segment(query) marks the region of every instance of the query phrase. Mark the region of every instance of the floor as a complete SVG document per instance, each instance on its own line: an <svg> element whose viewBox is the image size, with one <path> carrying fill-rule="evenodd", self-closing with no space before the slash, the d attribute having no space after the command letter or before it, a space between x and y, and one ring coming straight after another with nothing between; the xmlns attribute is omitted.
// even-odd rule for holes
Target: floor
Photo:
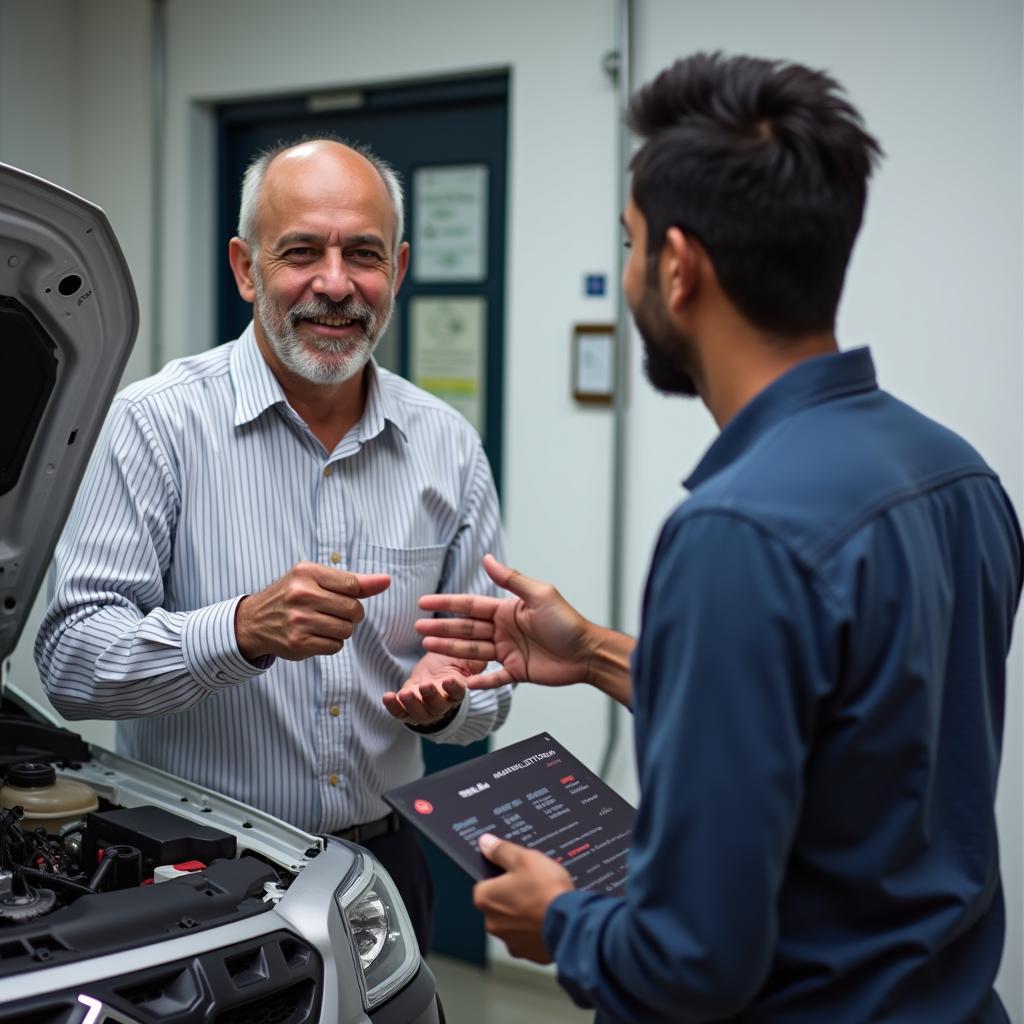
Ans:
<svg viewBox="0 0 1024 1024"><path fill-rule="evenodd" d="M516 968L504 967L498 970L486 970L447 957L431 956L428 962L436 978L448 1024L521 1024L525 1021L547 1024L589 1024L593 1021L593 1011L579 1010L550 977L523 969L521 978Z"/></svg>

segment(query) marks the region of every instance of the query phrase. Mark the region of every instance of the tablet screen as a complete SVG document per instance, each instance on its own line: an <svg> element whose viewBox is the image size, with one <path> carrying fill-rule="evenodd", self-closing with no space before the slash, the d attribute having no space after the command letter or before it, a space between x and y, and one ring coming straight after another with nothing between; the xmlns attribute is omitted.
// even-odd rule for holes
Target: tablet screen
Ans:
<svg viewBox="0 0 1024 1024"><path fill-rule="evenodd" d="M476 881L501 872L481 855L477 847L478 836L488 832L544 853L567 868L577 889L601 892L614 892L625 882L634 808L548 734L544 733L428 776L384 794L385 801L436 844Z"/></svg>

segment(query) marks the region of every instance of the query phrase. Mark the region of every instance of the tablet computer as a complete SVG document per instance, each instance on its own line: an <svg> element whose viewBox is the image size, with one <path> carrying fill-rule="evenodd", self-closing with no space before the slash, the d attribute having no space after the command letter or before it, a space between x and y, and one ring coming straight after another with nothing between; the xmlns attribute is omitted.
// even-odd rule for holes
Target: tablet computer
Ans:
<svg viewBox="0 0 1024 1024"><path fill-rule="evenodd" d="M477 840L481 834L490 833L542 852L561 863L570 874L577 889L613 893L624 883L628 868L628 852L635 809L546 732L386 792L382 798L408 822L422 832L476 881L502 872L478 851Z"/></svg>

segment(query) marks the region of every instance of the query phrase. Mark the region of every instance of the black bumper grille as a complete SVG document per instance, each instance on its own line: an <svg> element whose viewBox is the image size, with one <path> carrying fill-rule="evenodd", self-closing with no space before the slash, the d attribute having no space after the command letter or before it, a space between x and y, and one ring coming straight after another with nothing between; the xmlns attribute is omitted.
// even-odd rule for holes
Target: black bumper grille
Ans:
<svg viewBox="0 0 1024 1024"><path fill-rule="evenodd" d="M127 1019L144 1024L195 1024L208 1021L214 1024L311 1024L318 1019L323 972L322 960L312 947L288 932L282 931L179 961L68 990L0 1006L0 1024L67 1024L81 1019L83 1006L78 997L82 994ZM102 1024L106 1017L101 1012L96 1024Z"/></svg>
<svg viewBox="0 0 1024 1024"><path fill-rule="evenodd" d="M295 1022L308 1020L308 1014L303 1014L304 1008L310 1007L314 994L312 981L304 981L272 996L254 1001L221 1013L215 1019L214 1024L291 1024Z"/></svg>

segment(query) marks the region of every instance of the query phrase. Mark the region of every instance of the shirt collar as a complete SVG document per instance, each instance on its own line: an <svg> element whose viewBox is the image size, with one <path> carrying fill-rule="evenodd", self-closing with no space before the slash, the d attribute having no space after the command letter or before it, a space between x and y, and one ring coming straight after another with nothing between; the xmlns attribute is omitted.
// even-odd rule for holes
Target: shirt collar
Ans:
<svg viewBox="0 0 1024 1024"><path fill-rule="evenodd" d="M372 357L366 367L367 390L365 407L359 426L359 441L366 441L382 432L386 422L393 423L404 440L408 439L404 410L389 387L386 379Z"/></svg>
<svg viewBox="0 0 1024 1024"><path fill-rule="evenodd" d="M235 397L234 426L238 427L255 420L266 410L279 403L286 403L286 398L280 384L263 357L256 340L253 323L251 321L236 342L230 360L230 371Z"/></svg>
<svg viewBox="0 0 1024 1024"><path fill-rule="evenodd" d="M736 460L768 429L804 408L829 400L878 388L874 366L869 348L859 348L850 351L814 357L800 363L785 373L757 395L733 417L714 441L683 485L691 491Z"/></svg>
<svg viewBox="0 0 1024 1024"><path fill-rule="evenodd" d="M237 341L230 359L230 370L235 397L234 426L239 427L254 420L268 409L280 403L287 404L287 399L277 379L263 357L255 337L254 326L251 321ZM372 358L366 366L367 391L366 402L358 427L358 438L362 443L382 433L386 422L392 422L405 440L408 436L406 428L404 411L394 395L390 393L375 362Z"/></svg>

